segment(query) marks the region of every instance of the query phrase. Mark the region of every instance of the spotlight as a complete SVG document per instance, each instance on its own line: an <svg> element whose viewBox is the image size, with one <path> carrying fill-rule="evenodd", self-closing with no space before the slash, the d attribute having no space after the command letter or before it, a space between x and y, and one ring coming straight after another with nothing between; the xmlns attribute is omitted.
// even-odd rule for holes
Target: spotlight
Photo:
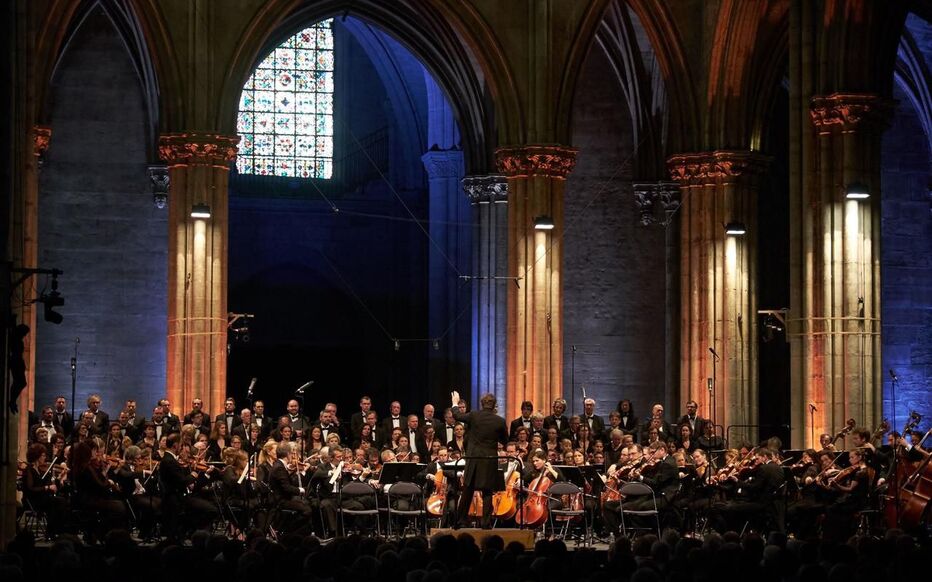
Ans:
<svg viewBox="0 0 932 582"><path fill-rule="evenodd" d="M57 277L53 274L51 284L51 293L41 295L38 301L42 302L44 306L44 317L45 321L55 324L61 324L63 320L62 314L55 312L53 308L65 305L65 300L58 290L58 284Z"/></svg>
<svg viewBox="0 0 932 582"><path fill-rule="evenodd" d="M853 182L846 187L846 199L853 200L861 200L868 199L870 195L868 188L866 185L860 182Z"/></svg>
<svg viewBox="0 0 932 582"><path fill-rule="evenodd" d="M210 206L204 203L193 204L190 215L192 218L207 219L211 218L211 211Z"/></svg>
<svg viewBox="0 0 932 582"><path fill-rule="evenodd" d="M743 222L733 222L726 223L725 228L725 234L729 236L742 236L746 234L747 230Z"/></svg>
<svg viewBox="0 0 932 582"><path fill-rule="evenodd" d="M544 215L535 219L534 226L535 230L553 230L555 227L553 220L550 216Z"/></svg>
<svg viewBox="0 0 932 582"><path fill-rule="evenodd" d="M439 351L440 347L440 343L439 340L435 339L432 343L432 346L435 351Z"/></svg>
<svg viewBox="0 0 932 582"><path fill-rule="evenodd" d="M400 351L400 349L401 345L399 340L395 339L394 342L394 350L396 351Z"/></svg>

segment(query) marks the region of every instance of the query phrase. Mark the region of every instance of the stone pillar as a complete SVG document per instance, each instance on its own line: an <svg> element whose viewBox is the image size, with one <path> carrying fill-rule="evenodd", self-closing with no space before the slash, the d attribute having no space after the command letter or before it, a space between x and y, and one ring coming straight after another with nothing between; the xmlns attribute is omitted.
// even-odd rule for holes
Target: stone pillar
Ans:
<svg viewBox="0 0 932 582"><path fill-rule="evenodd" d="M503 175L483 176L470 176L463 179L462 184L472 208L474 225L472 271L472 361L471 380L472 406L477 408L480 395L487 393L494 393L501 411L509 410L506 386L506 335L508 287L514 284L507 278L508 258L508 231L507 182Z"/></svg>
<svg viewBox="0 0 932 582"><path fill-rule="evenodd" d="M235 158L238 137L198 132L165 134L160 138L159 151L169 170L170 181L169 206L168 328L167 359L167 395L176 414L183 414L183 409L195 396L204 399L204 409L212 414L221 412L226 392L228 201L228 182L229 166ZM208 204L211 212L210 219L192 218L190 214L194 204Z"/></svg>
<svg viewBox="0 0 932 582"><path fill-rule="evenodd" d="M758 371L756 282L757 224L757 179L766 167L767 158L751 151L714 151L673 156L668 161L671 176L681 185L680 292L681 301L680 370L680 410L690 398L700 403L700 413L713 419L724 431L733 444L743 439L756 440L756 430L738 425L756 425L758 417ZM743 236L726 236L724 225L731 222L743 222L748 232ZM708 348L714 348L721 360L716 362ZM710 392L709 381L715 376L714 391Z"/></svg>
<svg viewBox="0 0 932 582"><path fill-rule="evenodd" d="M794 360L791 410L794 446L816 446L820 433L838 431L850 417L860 426L875 427L880 421L882 398L880 279L880 143L889 104L874 94L835 94L813 97L810 102L810 118L815 136L811 164L804 167L802 196L791 242L794 256L799 258L797 275L801 291L798 304L792 305L788 328L794 351L802 355ZM869 200L846 200L847 186L857 182L869 188ZM809 404L817 407L810 423Z"/></svg>
<svg viewBox="0 0 932 582"><path fill-rule="evenodd" d="M520 401L531 400L539 410L547 410L553 399L562 395L563 354L562 319L562 237L564 226L564 210L563 197L566 178L575 166L577 150L559 145L528 145L499 148L496 152L497 169L508 179L509 215L508 240L508 276L515 278L508 288L507 313L507 402L506 419L520 415ZM553 219L553 230L535 230L535 220L545 216Z"/></svg>
<svg viewBox="0 0 932 582"><path fill-rule="evenodd" d="M45 154L49 147L52 131L50 127L35 125L31 132L33 150L32 163L28 163L23 173L24 187L22 198L22 206L13 207L20 225L17 231L21 236L18 252L21 266L25 268L38 268L38 211L39 173L44 162ZM12 306L16 313L18 322L29 326L30 332L24 341L24 349L23 358L26 365L26 387L19 396L18 436L18 447L20 458L24 459L28 443L28 411L35 410L35 372L37 325L37 304L30 301L36 297L24 295L37 288L34 278L29 278L19 288L14 290L14 296L22 296L28 299ZM62 268L54 265L45 267L46 268Z"/></svg>
<svg viewBox="0 0 932 582"><path fill-rule="evenodd" d="M470 250L469 229L463 226L469 223L469 208L460 193L460 184L465 170L462 150L445 150L435 149L423 154L422 161L428 176L429 194L429 225L430 241L428 249L428 337L433 345L429 350L429 392L434 400L446 395L468 377L467 362L463 361L461 355L468 353L469 326L466 320L457 320L460 312L467 308L468 300L462 292L465 283L457 277L468 267L468 254Z"/></svg>

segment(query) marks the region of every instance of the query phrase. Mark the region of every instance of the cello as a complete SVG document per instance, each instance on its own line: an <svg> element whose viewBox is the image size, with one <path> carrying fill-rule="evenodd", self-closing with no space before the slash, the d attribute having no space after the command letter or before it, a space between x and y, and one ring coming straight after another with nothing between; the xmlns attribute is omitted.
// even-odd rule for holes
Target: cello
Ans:
<svg viewBox="0 0 932 582"><path fill-rule="evenodd" d="M506 482L504 491L496 492L493 496L493 511L492 515L497 519L507 520L514 516L518 508L517 496L519 488L520 473L516 465L505 477Z"/></svg>
<svg viewBox="0 0 932 582"><path fill-rule="evenodd" d="M916 469L899 489L897 502L900 508L899 525L907 531L918 528L924 522L922 516L926 515L932 499L932 466L930 462L932 455L927 453ZM929 429L920 442L920 446L932 433L932 429Z"/></svg>
<svg viewBox="0 0 932 582"><path fill-rule="evenodd" d="M443 469L438 462L438 469L434 478L434 491L429 497L426 505L428 514L435 516L442 517L446 501L446 494L447 486L446 479L443 474Z"/></svg>
<svg viewBox="0 0 932 582"><path fill-rule="evenodd" d="M521 509L515 517L516 523L520 526L535 528L545 523L548 517L550 496L546 493L553 483L551 476L557 475L549 463L545 463L539 476L532 480L527 489L528 497Z"/></svg>
<svg viewBox="0 0 932 582"><path fill-rule="evenodd" d="M895 471L890 476L890 487L884 497L884 514L887 527L892 528L899 527L902 520L906 502L912 498L912 492L904 490L908 482L912 480L914 475L921 474L913 464L905 459L900 443L894 443L894 455ZM921 422L923 416L912 410L902 432L903 438ZM919 465L927 465L928 459ZM917 487L921 483L916 482ZM916 499L913 503L919 503Z"/></svg>

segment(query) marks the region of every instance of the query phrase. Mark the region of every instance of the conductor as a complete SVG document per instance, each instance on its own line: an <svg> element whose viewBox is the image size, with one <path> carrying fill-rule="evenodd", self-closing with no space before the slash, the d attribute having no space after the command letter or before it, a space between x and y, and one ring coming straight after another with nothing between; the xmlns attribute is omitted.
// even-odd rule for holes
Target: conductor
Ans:
<svg viewBox="0 0 932 582"><path fill-rule="evenodd" d="M508 433L504 419L494 413L496 402L494 394L485 394L480 399L480 410L463 413L459 411L460 395L455 391L451 393L453 414L456 421L467 424L466 457L488 457L488 459L467 458L463 487L457 508L457 516L454 528L460 528L465 522L475 490L482 491L482 511L481 528L491 530L491 520L493 492L504 489L504 484L498 469L498 443L506 444Z"/></svg>

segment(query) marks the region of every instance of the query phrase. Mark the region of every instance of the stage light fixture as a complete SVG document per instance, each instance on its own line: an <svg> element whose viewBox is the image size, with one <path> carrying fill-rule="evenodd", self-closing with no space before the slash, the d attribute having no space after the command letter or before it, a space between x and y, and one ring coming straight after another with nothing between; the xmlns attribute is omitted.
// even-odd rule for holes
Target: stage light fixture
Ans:
<svg viewBox="0 0 932 582"><path fill-rule="evenodd" d="M742 236L746 234L747 230L745 225L741 222L737 222L733 221L726 224L725 227L725 234L729 236Z"/></svg>
<svg viewBox="0 0 932 582"><path fill-rule="evenodd" d="M861 200L868 199L870 195L868 187L864 183L858 182L853 182L846 187L846 199L853 200Z"/></svg>
<svg viewBox="0 0 932 582"><path fill-rule="evenodd" d="M544 215L536 218L534 224L534 228L537 230L553 230L555 227L553 220L550 216Z"/></svg>
<svg viewBox="0 0 932 582"><path fill-rule="evenodd" d="M59 307L64 305L65 301L58 289L58 284L57 277L53 274L51 282L51 291L46 294L42 294L38 300L43 303L44 309L44 317L45 321L55 324L61 324L63 320L63 315L54 311L54 307Z"/></svg>
<svg viewBox="0 0 932 582"><path fill-rule="evenodd" d="M204 203L193 204L190 216L193 218L203 219L207 219L211 218L211 210L210 206Z"/></svg>

